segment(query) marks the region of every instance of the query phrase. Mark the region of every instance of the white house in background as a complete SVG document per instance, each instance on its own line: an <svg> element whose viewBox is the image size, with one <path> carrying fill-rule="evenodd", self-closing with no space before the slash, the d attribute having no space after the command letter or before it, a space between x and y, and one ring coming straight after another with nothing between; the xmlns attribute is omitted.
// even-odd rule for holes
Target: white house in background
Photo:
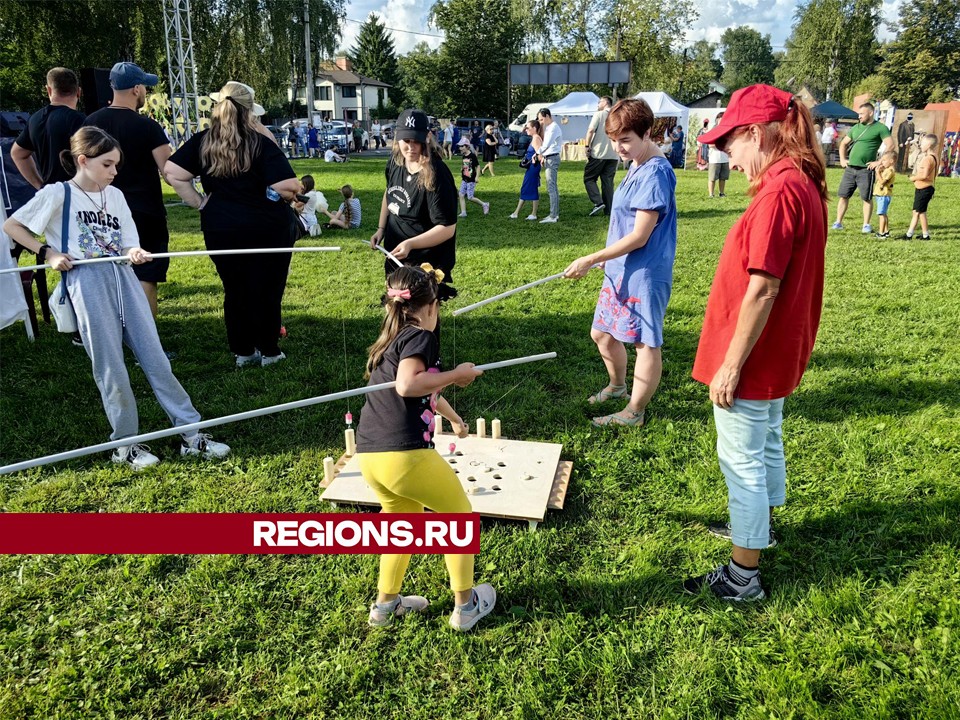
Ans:
<svg viewBox="0 0 960 720"><path fill-rule="evenodd" d="M379 98L381 93L385 104L389 98L388 93L391 86L377 79L360 75L354 72L349 57L336 57L334 63L324 63L315 77L315 88L314 97L315 111L326 119L353 120L369 121L377 112ZM305 89L301 87L298 91L298 99L305 101Z"/></svg>

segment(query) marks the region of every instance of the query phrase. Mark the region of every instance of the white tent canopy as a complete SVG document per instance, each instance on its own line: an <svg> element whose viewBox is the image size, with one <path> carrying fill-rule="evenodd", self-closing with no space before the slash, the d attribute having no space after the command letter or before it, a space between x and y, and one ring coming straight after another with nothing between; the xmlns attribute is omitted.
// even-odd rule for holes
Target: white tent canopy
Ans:
<svg viewBox="0 0 960 720"><path fill-rule="evenodd" d="M561 100L548 106L554 121L559 123L565 143L577 142L586 136L590 121L597 110L599 96L591 92L572 92Z"/></svg>
<svg viewBox="0 0 960 720"><path fill-rule="evenodd" d="M656 117L677 117L685 135L685 144L690 135L689 120L689 109L676 101L664 92L654 91L638 93L632 97L642 99L647 102Z"/></svg>

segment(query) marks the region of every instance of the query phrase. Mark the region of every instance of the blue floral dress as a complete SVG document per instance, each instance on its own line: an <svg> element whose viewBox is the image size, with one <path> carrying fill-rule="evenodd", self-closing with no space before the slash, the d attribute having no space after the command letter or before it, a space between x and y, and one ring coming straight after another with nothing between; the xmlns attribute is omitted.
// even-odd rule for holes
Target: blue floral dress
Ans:
<svg viewBox="0 0 960 720"><path fill-rule="evenodd" d="M677 239L677 215L675 195L676 176L668 160L662 157L654 157L638 167L632 167L615 192L606 246L614 244L634 229L637 210L657 211L658 219L646 245L605 263L604 277L593 321L593 328L609 334L621 342L659 347L663 344L663 325L665 312L671 292Z"/></svg>

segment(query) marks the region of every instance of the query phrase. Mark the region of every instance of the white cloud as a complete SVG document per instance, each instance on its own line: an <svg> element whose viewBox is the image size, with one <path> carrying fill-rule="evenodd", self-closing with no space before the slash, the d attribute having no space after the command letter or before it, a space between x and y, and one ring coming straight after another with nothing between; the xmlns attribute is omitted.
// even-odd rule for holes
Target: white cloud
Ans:
<svg viewBox="0 0 960 720"><path fill-rule="evenodd" d="M356 22L345 22L341 48L346 49L353 47L362 22L366 21L371 12L376 13L387 27L394 29L391 33L397 54L404 55L414 48L419 42L427 42L430 47L437 48L442 42L442 38L429 36L443 35L441 31L428 26L429 12L434 0L360 0L348 3L346 10L347 18Z"/></svg>

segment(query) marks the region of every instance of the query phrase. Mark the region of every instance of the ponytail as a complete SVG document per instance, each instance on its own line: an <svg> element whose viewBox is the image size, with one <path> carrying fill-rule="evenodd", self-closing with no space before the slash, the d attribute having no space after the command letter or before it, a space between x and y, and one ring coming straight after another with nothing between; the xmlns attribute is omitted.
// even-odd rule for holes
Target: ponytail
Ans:
<svg viewBox="0 0 960 720"><path fill-rule="evenodd" d="M82 155L88 158L94 158L116 150L121 153L118 168L122 162L123 155L118 142L113 137L103 130L94 126L83 126L70 137L70 148L62 150L59 155L60 163L69 176L73 177L78 170L76 158Z"/></svg>
<svg viewBox="0 0 960 720"><path fill-rule="evenodd" d="M826 202L829 198L826 176L826 167L822 147L814 129L812 117L808 108L795 98L792 102L783 121L767 123L763 127L766 138L771 147L770 158L754 180L750 189L750 194L754 194L758 189L760 180L771 165L785 158L790 158L795 164L815 185L822 200Z"/></svg>
<svg viewBox="0 0 960 720"><path fill-rule="evenodd" d="M379 366L387 350L404 328L415 325L417 313L423 308L437 301L439 297L439 283L443 277L442 271L435 270L427 263L420 267L404 266L397 269L387 278L387 291L381 298L381 302L385 309L385 316L378 339L369 348L365 376L368 379L373 371Z"/></svg>

